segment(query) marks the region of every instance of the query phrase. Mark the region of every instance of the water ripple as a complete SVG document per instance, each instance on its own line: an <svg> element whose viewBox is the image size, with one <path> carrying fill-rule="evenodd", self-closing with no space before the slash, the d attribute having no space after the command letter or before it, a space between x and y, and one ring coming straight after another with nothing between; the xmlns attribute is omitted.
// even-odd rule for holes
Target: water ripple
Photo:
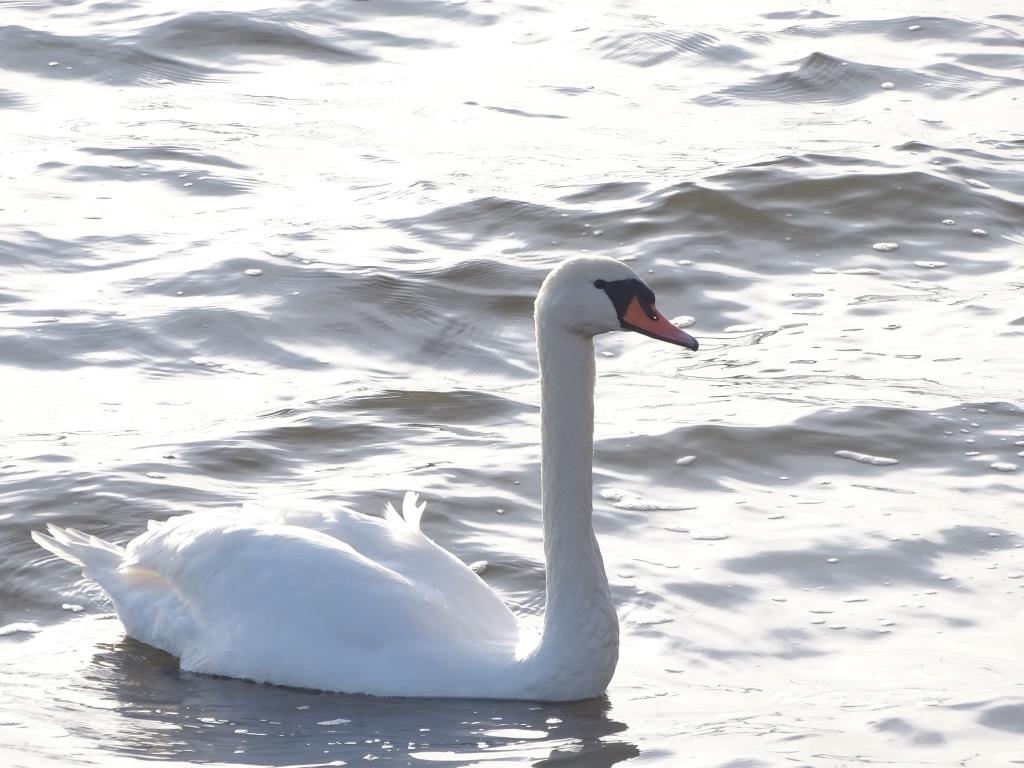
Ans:
<svg viewBox="0 0 1024 768"><path fill-rule="evenodd" d="M356 52L278 19L238 13L205 11L181 15L147 28L136 36L134 44L149 50L162 51L188 59L223 62L243 60L255 56L282 56L342 63L366 62L375 59L372 55Z"/></svg>
<svg viewBox="0 0 1024 768"><path fill-rule="evenodd" d="M20 26L0 26L0 68L28 73L41 77L71 80L84 79L115 85L147 86L175 82L182 83L203 81L222 74L224 69L191 63L170 56L154 54L125 44L118 40L96 36L64 36Z"/></svg>
<svg viewBox="0 0 1024 768"><path fill-rule="evenodd" d="M642 67L651 67L682 56L689 56L706 62L732 64L751 58L751 54L738 46L721 42L713 35L706 32L684 32L660 28L654 28L601 37L595 41L595 45L604 52L606 57Z"/></svg>

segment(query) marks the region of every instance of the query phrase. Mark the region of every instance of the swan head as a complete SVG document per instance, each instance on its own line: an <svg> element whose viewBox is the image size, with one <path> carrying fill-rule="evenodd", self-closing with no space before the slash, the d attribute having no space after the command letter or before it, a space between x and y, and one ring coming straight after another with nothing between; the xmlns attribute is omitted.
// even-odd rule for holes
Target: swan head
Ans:
<svg viewBox="0 0 1024 768"><path fill-rule="evenodd" d="M696 351L699 344L693 337L673 324L656 309L654 292L624 263L608 257L584 256L565 261L550 273L544 281L536 301L536 315L538 323L563 326L571 332L590 337L615 330L629 330Z"/></svg>

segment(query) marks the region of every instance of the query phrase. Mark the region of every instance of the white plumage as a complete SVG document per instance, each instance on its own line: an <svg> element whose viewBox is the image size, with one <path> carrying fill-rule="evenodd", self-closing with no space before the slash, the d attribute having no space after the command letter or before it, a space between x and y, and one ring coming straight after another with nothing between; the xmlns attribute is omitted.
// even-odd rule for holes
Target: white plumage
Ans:
<svg viewBox="0 0 1024 768"><path fill-rule="evenodd" d="M83 573L106 591L130 636L179 657L183 669L293 686L386 695L430 695L448 692L470 669L483 676L514 662L519 627L505 604L473 571L422 533L419 523L423 509L414 493L407 493L401 515L389 504L382 519L344 509L323 515L314 511L294 515L248 506L239 510L193 513L151 525L124 549L72 529L49 526L50 536L33 531L35 542L57 555L83 566Z"/></svg>
<svg viewBox="0 0 1024 768"><path fill-rule="evenodd" d="M542 499L547 577L547 609L541 636L516 620L501 599L466 565L425 536L419 527L423 509L415 493L406 494L401 515L389 503L382 518L369 517L348 509L276 511L259 507L192 513L154 524L123 548L72 529L49 526L49 535L33 532L37 544L82 568L84 575L104 588L129 635L178 657L183 669L306 688L393 696L443 696L567 700L591 697L605 691L618 659L618 624L592 522L594 335L624 327L695 349L697 343L654 311L653 295L627 266L608 258L584 257L565 262L548 277L537 299L536 316L542 397Z"/></svg>

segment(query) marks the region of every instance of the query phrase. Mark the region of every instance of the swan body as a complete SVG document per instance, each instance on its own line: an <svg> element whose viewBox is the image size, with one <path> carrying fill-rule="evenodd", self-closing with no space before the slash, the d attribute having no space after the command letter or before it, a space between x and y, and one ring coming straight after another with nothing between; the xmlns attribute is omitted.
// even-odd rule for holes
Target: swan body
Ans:
<svg viewBox="0 0 1024 768"><path fill-rule="evenodd" d="M537 299L536 318L542 381L542 497L548 604L540 636L516 619L498 595L463 563L427 537L420 528L423 507L412 492L405 495L401 515L389 504L380 519L343 508L280 511L260 508L192 513L155 523L123 548L72 529L50 526L48 534L32 532L37 544L76 565L108 594L128 635L178 657L183 670L314 689L378 695L573 700L601 695L613 675L618 656L618 624L592 522L593 334L624 328L695 349L697 343L656 313L651 292L628 267L610 258L586 257L569 260L549 275Z"/></svg>

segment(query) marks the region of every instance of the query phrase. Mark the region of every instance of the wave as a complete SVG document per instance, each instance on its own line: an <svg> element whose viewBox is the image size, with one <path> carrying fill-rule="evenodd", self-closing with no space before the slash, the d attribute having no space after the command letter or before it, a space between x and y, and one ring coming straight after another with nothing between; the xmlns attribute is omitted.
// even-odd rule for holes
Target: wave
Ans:
<svg viewBox="0 0 1024 768"><path fill-rule="evenodd" d="M113 85L132 85L136 86L196 82L210 79L224 73L223 69L188 62L170 56L151 53L116 39L96 35L84 36L66 36L19 26L0 27L0 69L24 72L43 77L70 80L90 80Z"/></svg>
<svg viewBox="0 0 1024 768"><path fill-rule="evenodd" d="M650 67L683 56L713 63L733 64L750 58L752 54L739 46L722 42L713 35L703 31L687 32L661 28L654 28L601 37L594 44L604 52L605 57L644 67Z"/></svg>
<svg viewBox="0 0 1024 768"><path fill-rule="evenodd" d="M187 59L221 62L243 60L247 57L260 56L283 56L341 63L367 62L375 59L373 55L348 49L325 38L296 27L279 18L262 18L242 13L222 12L194 12L148 27L135 36L133 44L145 49L168 52Z"/></svg>
<svg viewBox="0 0 1024 768"><path fill-rule="evenodd" d="M0 109L6 109L19 108L24 109L28 103L27 99L22 95L12 91L0 89Z"/></svg>

